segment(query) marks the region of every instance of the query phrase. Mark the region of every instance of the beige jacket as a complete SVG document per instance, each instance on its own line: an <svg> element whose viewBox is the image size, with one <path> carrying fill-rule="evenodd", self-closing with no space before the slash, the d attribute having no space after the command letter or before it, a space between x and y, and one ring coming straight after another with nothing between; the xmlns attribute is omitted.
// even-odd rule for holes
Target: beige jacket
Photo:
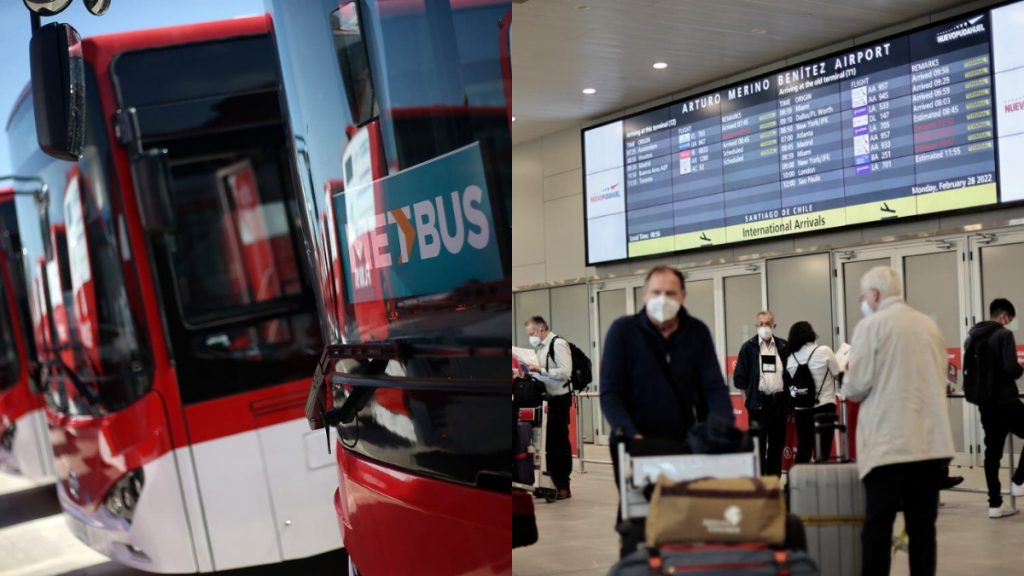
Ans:
<svg viewBox="0 0 1024 576"><path fill-rule="evenodd" d="M947 401L945 396L947 363L944 340L935 322L927 316L913 309L899 298L893 297L881 301L878 311L860 322L854 333L850 360L842 391L847 398L861 402L856 431L857 465L862 479L876 467L894 464L953 458L954 450Z"/></svg>

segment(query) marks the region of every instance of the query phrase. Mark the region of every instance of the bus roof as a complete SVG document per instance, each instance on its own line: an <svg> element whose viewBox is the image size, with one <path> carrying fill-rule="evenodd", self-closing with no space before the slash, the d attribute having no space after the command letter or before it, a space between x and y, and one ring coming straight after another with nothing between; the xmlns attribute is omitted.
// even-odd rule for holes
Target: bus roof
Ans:
<svg viewBox="0 0 1024 576"><path fill-rule="evenodd" d="M105 67L116 55L130 51L201 42L244 36L249 36L269 33L272 27L269 15L264 14L226 20L101 35L84 38L83 42L86 59L98 68Z"/></svg>
<svg viewBox="0 0 1024 576"><path fill-rule="evenodd" d="M226 38L264 34L269 33L272 27L269 15L264 14L224 20L133 31L111 33L84 38L85 57L96 67L103 66L120 53L137 50L216 40ZM25 87L16 100L9 113L5 129L9 131L14 115L31 93L31 82L27 82Z"/></svg>

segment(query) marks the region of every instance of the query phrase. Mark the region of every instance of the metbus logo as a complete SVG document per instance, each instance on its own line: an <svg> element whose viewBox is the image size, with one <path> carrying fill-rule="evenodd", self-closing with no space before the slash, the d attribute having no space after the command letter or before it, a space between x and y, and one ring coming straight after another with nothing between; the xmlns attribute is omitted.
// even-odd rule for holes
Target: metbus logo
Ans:
<svg viewBox="0 0 1024 576"><path fill-rule="evenodd" d="M461 192L457 191L376 214L359 222L346 224L351 250L358 250L362 254L351 254L353 260L361 259L367 252L373 255L367 262L374 269L387 268L397 264L407 264L417 253L420 260L427 260L441 256L443 252L453 255L459 255L466 245L477 250L483 250L491 240L491 231L488 217L483 208L484 195L480 186L470 185ZM393 231L398 238L399 250L397 258L393 257L394 249L391 245L388 227L394 227Z"/></svg>
<svg viewBox="0 0 1024 576"><path fill-rule="evenodd" d="M488 282L503 279L503 268L495 237L493 219L479 147L475 144L430 162L336 196L334 204L347 274L349 297L355 302L384 297L397 297L444 292L470 281Z"/></svg>

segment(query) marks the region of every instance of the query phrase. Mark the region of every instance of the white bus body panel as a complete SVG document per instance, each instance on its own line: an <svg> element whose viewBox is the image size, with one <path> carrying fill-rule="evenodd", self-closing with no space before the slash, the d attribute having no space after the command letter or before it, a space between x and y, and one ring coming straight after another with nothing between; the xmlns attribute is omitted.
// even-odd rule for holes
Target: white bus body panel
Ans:
<svg viewBox="0 0 1024 576"><path fill-rule="evenodd" d="M9 452L0 448L0 469L21 475L30 480L43 482L54 481L56 475L51 444L44 410L40 408L27 413L14 422L16 430L12 447Z"/></svg>
<svg viewBox="0 0 1024 576"><path fill-rule="evenodd" d="M324 431L310 432L305 419L298 419L205 442L173 451L144 466L144 487L131 524L101 508L93 517L84 514L69 501L61 486L58 490L68 523L75 535L92 548L118 562L137 569L160 573L208 572L275 563L317 555L343 546L332 501L338 478L333 456L327 453L327 439Z"/></svg>

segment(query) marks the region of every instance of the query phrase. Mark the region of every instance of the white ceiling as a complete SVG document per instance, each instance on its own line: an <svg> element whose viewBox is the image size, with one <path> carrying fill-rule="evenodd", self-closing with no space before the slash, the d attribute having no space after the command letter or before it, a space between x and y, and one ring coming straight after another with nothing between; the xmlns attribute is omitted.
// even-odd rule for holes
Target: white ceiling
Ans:
<svg viewBox="0 0 1024 576"><path fill-rule="evenodd" d="M640 104L841 41L966 3L955 0L526 0L515 0L513 35L513 143L518 143ZM670 68L660 71L651 68L655 61L666 61ZM597 89L596 95L585 96L580 91L588 86Z"/></svg>

